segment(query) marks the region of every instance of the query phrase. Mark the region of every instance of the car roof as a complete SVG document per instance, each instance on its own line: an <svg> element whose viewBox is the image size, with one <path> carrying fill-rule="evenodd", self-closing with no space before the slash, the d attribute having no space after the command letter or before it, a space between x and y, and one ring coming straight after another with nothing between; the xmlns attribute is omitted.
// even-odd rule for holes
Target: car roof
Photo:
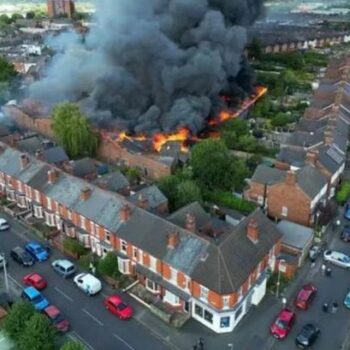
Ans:
<svg viewBox="0 0 350 350"><path fill-rule="evenodd" d="M85 281L83 282L87 282L96 283L96 282L101 283L99 279L98 279L94 276L93 275L88 273L83 273L85 274L81 274L83 275L79 277Z"/></svg>
<svg viewBox="0 0 350 350"><path fill-rule="evenodd" d="M43 279L42 276L37 273L32 273L31 275L30 273L30 278L34 281L39 281Z"/></svg>
<svg viewBox="0 0 350 350"><path fill-rule="evenodd" d="M290 321L290 319L294 316L294 312L288 309L285 309L281 310L278 317L280 320L289 321Z"/></svg>
<svg viewBox="0 0 350 350"><path fill-rule="evenodd" d="M26 251L22 248L23 247L17 246L11 250L17 253L22 253Z"/></svg>
<svg viewBox="0 0 350 350"><path fill-rule="evenodd" d="M67 259L58 259L53 263L58 263L62 266L67 268L68 267L74 266L74 264L70 261Z"/></svg>
<svg viewBox="0 0 350 350"><path fill-rule="evenodd" d="M31 241L27 243L28 246L35 247L42 247L42 246L39 242L35 241Z"/></svg>
<svg viewBox="0 0 350 350"><path fill-rule="evenodd" d="M336 251L332 251L332 253L331 253L333 257L337 258L341 258L345 256L348 257L346 254Z"/></svg>
<svg viewBox="0 0 350 350"><path fill-rule="evenodd" d="M305 335L309 335L315 332L316 328L313 324L309 323L307 324L305 324L302 329L301 332L302 333Z"/></svg>
<svg viewBox="0 0 350 350"><path fill-rule="evenodd" d="M40 293L36 288L32 287L28 287L24 289L24 292L31 298L33 298L39 295L40 295Z"/></svg>
<svg viewBox="0 0 350 350"><path fill-rule="evenodd" d="M303 300L307 300L313 292L314 290L314 286L311 284L305 284L301 289L298 294L298 299Z"/></svg>
<svg viewBox="0 0 350 350"><path fill-rule="evenodd" d="M5 223L7 223L7 220L3 218L0 218L0 224Z"/></svg>
<svg viewBox="0 0 350 350"><path fill-rule="evenodd" d="M107 298L107 299L112 302L114 303L118 303L123 302L122 298L120 296L116 295L112 295Z"/></svg>
<svg viewBox="0 0 350 350"><path fill-rule="evenodd" d="M54 317L60 313L60 311L56 306L52 305L49 306L44 310L46 314L52 317Z"/></svg>

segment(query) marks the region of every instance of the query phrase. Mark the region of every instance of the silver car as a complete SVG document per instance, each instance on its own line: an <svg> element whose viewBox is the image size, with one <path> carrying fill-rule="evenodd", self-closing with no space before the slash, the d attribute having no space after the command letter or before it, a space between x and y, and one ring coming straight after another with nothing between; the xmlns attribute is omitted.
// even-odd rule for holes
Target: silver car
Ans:
<svg viewBox="0 0 350 350"><path fill-rule="evenodd" d="M75 274L76 270L75 265L70 261L66 259L58 259L54 261L51 264L53 268L57 273L65 278L67 278Z"/></svg>
<svg viewBox="0 0 350 350"><path fill-rule="evenodd" d="M347 255L343 253L336 251L326 250L324 253L324 260L329 262L335 265L343 268L350 269L350 257Z"/></svg>

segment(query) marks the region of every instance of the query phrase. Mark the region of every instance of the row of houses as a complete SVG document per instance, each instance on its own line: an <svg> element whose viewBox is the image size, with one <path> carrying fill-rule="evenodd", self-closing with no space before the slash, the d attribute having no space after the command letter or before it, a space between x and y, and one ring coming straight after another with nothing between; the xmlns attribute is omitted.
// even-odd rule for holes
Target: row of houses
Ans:
<svg viewBox="0 0 350 350"><path fill-rule="evenodd" d="M345 167L346 153L348 145L348 141L350 118L350 57L332 60L325 73L325 76L311 101L310 107L306 110L295 131L280 146L280 151L274 168L263 165L258 166L245 193L245 198L256 203L264 208L271 217L278 219L286 219L309 227L316 223L322 210L333 196Z"/></svg>
<svg viewBox="0 0 350 350"><path fill-rule="evenodd" d="M27 218L44 222L48 226L59 230L60 238L69 237L79 240L83 245L99 256L103 256L108 252L116 252L118 259L118 266L121 273L135 277L149 291L170 307L195 319L217 333L223 333L232 331L252 305L257 305L265 295L268 270L273 270L281 248L281 233L271 221L258 209L234 225L206 213L198 203L191 204L166 217L162 217L144 209L141 205L118 194L107 191L79 178L73 176L35 157L0 143L0 191L12 204L20 208Z"/></svg>

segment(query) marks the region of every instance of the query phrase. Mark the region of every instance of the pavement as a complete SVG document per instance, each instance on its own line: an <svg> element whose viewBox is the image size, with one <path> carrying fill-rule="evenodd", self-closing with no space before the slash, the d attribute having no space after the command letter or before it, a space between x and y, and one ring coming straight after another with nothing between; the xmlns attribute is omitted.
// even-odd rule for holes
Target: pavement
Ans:
<svg viewBox="0 0 350 350"><path fill-rule="evenodd" d="M134 318L128 321L121 321L104 309L102 301L105 296L113 293L112 289L105 284L101 294L93 297L88 297L79 290L70 279L64 280L51 269L50 261L62 256L61 252L54 250L49 262L36 263L34 267L26 269L11 261L9 266L10 284L15 293L19 294L22 287L21 280L26 273L33 271L40 273L47 279L49 286L44 292L51 303L59 307L64 315L71 321L72 329L67 336L82 341L88 350L149 350L167 349L180 350L193 349L193 345L199 337L203 337L205 341L205 350L284 350L295 349L294 339L304 323L311 321L318 325L321 330L321 335L314 349L323 350L350 349L350 345L342 347L345 337L350 344L350 310L346 309L342 304L344 297L350 286L350 272L336 267L332 267L332 277L325 277L321 271L322 261L321 257L313 267L308 261L299 271L296 277L290 284L282 296L287 297L288 305L292 305L293 299L300 287L307 282L314 282L319 289L318 294L308 311L297 311L296 323L287 339L281 342L276 341L269 333L269 327L281 308L281 300L270 294L265 297L258 307L253 308L244 318L232 333L217 335L191 318L180 330L170 327L126 294L122 295L135 309ZM22 245L33 237L26 227L8 217L12 229L0 233L0 251L8 254L15 245ZM350 245L340 241L338 232L333 232L330 227L327 232L330 247L344 252L350 255ZM336 314L324 314L321 307L325 301L330 302L338 300L340 307Z"/></svg>

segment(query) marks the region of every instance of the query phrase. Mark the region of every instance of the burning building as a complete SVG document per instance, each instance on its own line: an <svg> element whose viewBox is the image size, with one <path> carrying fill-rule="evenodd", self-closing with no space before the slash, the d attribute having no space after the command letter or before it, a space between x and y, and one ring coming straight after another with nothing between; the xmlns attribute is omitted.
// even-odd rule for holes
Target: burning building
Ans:
<svg viewBox="0 0 350 350"><path fill-rule="evenodd" d="M73 1L71 0L47 0L47 4L48 14L49 18L61 16L66 16L70 18L72 17L75 11L75 6Z"/></svg>

